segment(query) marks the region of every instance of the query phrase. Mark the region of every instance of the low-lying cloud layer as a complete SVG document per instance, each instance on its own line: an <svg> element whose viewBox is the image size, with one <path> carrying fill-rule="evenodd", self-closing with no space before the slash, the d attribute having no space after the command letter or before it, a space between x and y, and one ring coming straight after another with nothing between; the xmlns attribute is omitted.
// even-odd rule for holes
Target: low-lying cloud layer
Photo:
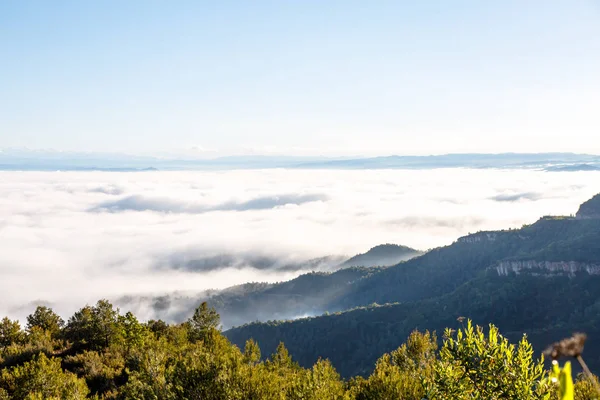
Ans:
<svg viewBox="0 0 600 400"><path fill-rule="evenodd" d="M0 172L0 309L0 314L23 319L38 303L47 302L66 318L86 303L104 297L117 300L123 296L154 296L172 293L194 293L213 288L221 288L250 281L276 281L289 279L304 271L331 269L337 261L313 261L326 255L354 255L380 243L396 243L422 249L448 244L460 236L478 230L518 227L547 214L572 214L579 204L600 190L597 172L552 173L520 170L470 170L466 169L346 171L328 170L274 170L200 172Z"/></svg>
<svg viewBox="0 0 600 400"><path fill-rule="evenodd" d="M524 192L520 193L502 193L491 197L492 200L499 201L513 202L521 200L537 200L543 197L543 194L539 193L531 192Z"/></svg>
<svg viewBox="0 0 600 400"><path fill-rule="evenodd" d="M180 201L166 197L162 198L155 198L138 195L127 196L120 199L103 202L96 206L91 208L91 211L108 211L112 212L133 211L148 211L197 214L215 211L236 211L265 210L287 205L299 205L310 202L327 200L327 196L323 194L306 194L302 195L292 194L264 196L239 202L231 201L213 205L204 205L197 202L186 202ZM108 194L114 194L109 192L104 192Z"/></svg>

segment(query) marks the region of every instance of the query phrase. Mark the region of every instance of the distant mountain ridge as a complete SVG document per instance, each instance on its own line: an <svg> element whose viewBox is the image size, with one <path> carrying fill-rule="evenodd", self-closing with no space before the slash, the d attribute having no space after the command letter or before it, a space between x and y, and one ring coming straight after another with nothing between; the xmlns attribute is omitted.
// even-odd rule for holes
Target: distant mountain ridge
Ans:
<svg viewBox="0 0 600 400"><path fill-rule="evenodd" d="M400 262L405 261L422 254L424 252L405 246L389 243L376 246L365 253L355 255L340 265L341 267L360 266L389 266L397 264Z"/></svg>
<svg viewBox="0 0 600 400"><path fill-rule="evenodd" d="M296 262L282 261L274 256L258 255L242 257L229 254L168 261L169 268L201 272L208 272L220 269L248 267L264 270L295 271L313 270L286 282L272 283L256 282L239 285L220 290L212 290L193 295L177 294L158 296L126 296L116 301L121 306L128 309L139 307L148 307L160 311L164 318L175 321L183 320L201 301L209 301L221 315L223 326L227 328L255 321L264 321L276 319L293 319L308 315L318 315L329 310L328 305L343 294L353 282L379 271L380 267L397 264L423 253L406 246L391 244L385 244L374 247L365 253L349 258L342 256L329 256Z"/></svg>
<svg viewBox="0 0 600 400"><path fill-rule="evenodd" d="M116 304L129 310L138 308L144 309L148 307L158 310L164 319L180 322L189 316L190 311L205 300L220 313L222 325L226 328L255 321L266 321L280 319L293 319L311 315L319 315L327 311L324 306L347 290L351 283L377 271L377 268L363 267L352 267L333 272L313 272L304 274L288 281L276 283L253 282L235 286L220 290L211 290L193 295L183 295L177 294L158 296L127 296L117 300Z"/></svg>
<svg viewBox="0 0 600 400"><path fill-rule="evenodd" d="M122 154L105 154L31 150L23 149L0 149L0 170L79 171L93 170L104 171L136 171L148 168L156 168L162 170L216 170L286 168L295 169L421 169L444 168L510 168L539 169L547 171L600 171L600 155L567 153L512 153L484 154L470 153L421 156L397 155L374 157L351 157L242 155L211 158L195 158L187 156L176 156L172 155L167 157L137 156Z"/></svg>
<svg viewBox="0 0 600 400"><path fill-rule="evenodd" d="M551 172L567 172L590 171L600 171L600 164L571 164L569 165L557 165L546 167L545 170Z"/></svg>
<svg viewBox="0 0 600 400"><path fill-rule="evenodd" d="M553 166L559 166L565 169L573 165L577 166L586 165L590 168L600 165L600 156L594 155L566 153L510 153L488 154L466 153L464 154L453 154L422 156L390 156L354 159L336 160L301 164L301 167L308 168L370 169L420 169L443 168L522 168L531 169L536 168L551 171Z"/></svg>

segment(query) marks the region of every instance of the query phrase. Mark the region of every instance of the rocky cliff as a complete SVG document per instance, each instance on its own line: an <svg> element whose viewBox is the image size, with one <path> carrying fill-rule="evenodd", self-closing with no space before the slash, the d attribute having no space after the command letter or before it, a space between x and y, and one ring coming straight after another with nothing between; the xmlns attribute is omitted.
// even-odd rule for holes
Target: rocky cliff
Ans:
<svg viewBox="0 0 600 400"><path fill-rule="evenodd" d="M496 267L496 270L499 275L507 275L511 273L519 274L524 272L542 275L560 275L573 276L579 272L585 272L591 275L600 275L600 263L585 263L573 261L552 261L522 260L514 261L500 261Z"/></svg>
<svg viewBox="0 0 600 400"><path fill-rule="evenodd" d="M504 238L511 237L515 237L526 241L527 237L521 233L515 230L504 230L502 231L483 231L471 234L458 238L456 242L461 243L471 243L490 242L494 242L499 239Z"/></svg>
<svg viewBox="0 0 600 400"><path fill-rule="evenodd" d="M498 238L498 233L496 232L477 232L479 233L472 234L462 237L460 237L457 241L457 242L462 243L475 243L485 241L494 241Z"/></svg>

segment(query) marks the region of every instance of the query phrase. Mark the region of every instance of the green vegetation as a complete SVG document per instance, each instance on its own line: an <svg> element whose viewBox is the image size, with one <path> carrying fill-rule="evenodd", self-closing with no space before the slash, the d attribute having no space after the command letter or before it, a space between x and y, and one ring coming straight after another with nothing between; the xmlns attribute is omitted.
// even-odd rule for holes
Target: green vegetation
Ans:
<svg viewBox="0 0 600 400"><path fill-rule="evenodd" d="M104 299L93 306L87 306L76 312L65 324L50 308L40 307L29 317L27 331L22 330L17 322L3 319L0 352L0 399L171 399L287 399L308 400L337 399L341 400L402 399L410 400L431 399L512 399L517 400L558 399L558 386L548 379L542 360L534 360L532 347L524 336L517 346L511 345L492 324L487 331L468 322L456 331L446 330L440 351L434 333L413 331L402 346L378 358L372 375L343 380L328 360L319 359L309 368L303 368L292 359L283 343L279 343L272 355L263 360L257 343L248 339L242 350L228 341L218 330L219 315L205 303L201 304L189 320L181 324L169 325L159 321L140 322L130 313L122 314ZM575 384L575 399L591 400L595 395L589 382L581 380Z"/></svg>
<svg viewBox="0 0 600 400"><path fill-rule="evenodd" d="M320 272L314 272L302 275L292 280L275 284L257 283L249 283L232 287L212 294L202 300L209 302L220 313L224 326L229 327L259 320L283 319L295 317L297 315L318 315L332 309L325 307L351 289L351 285L361 279L377 273L383 268L377 267L350 267L332 273Z"/></svg>
<svg viewBox="0 0 600 400"><path fill-rule="evenodd" d="M533 224L505 231L476 233L415 258L388 268L350 268L331 273L311 273L280 284L247 284L210 295L211 307L204 301L185 322L171 325L159 320L141 322L130 312L123 314L105 299L79 310L65 322L48 307L39 307L29 316L25 327L7 318L0 320L0 399L231 399L448 400L452 399L587 400L600 398L595 377L581 375L572 383L569 363L548 373L549 366L533 352L577 331L586 332L590 338L600 338L600 223L589 213L577 218L543 218ZM275 316L284 314L326 313L319 317L248 324L220 333L221 311L225 319L240 315ZM600 370L600 341L592 339L586 345L586 357L592 370ZM455 332L445 328L456 325L457 318L461 325ZM472 324L471 320L481 324L491 323L487 329ZM598 205L595 199L582 209ZM439 341L434 332L445 332Z"/></svg>
<svg viewBox="0 0 600 400"><path fill-rule="evenodd" d="M453 325L457 317L466 316L481 324L491 322L502 329L511 340L518 340L524 331L534 346L541 350L550 343L572 334L574 330L586 332L592 337L600 337L600 277L582 274L569 278L561 276L543 277L529 274L500 276L494 271L487 271L447 295L416 302L374 305L322 316L297 320L250 324L229 330L224 333L234 344L240 345L252 337L267 352L272 351L280 341L285 342L292 355L304 366L310 365L320 357L328 357L344 377L371 374L375 360L383 353L391 351L401 345L414 328L441 331L446 327ZM586 346L590 366L594 371L599 369L600 344L592 340Z"/></svg>

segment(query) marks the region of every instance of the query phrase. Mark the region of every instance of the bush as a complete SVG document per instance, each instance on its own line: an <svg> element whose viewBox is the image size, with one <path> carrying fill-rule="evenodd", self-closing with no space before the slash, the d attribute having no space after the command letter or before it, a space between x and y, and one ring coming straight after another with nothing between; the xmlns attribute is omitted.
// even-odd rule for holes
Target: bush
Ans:
<svg viewBox="0 0 600 400"><path fill-rule="evenodd" d="M455 335L451 330L446 330L443 345L440 351L440 360L436 363L431 381L426 382L427 399L491 399L540 400L549 398L551 391L542 360L533 360L533 349L524 336L517 347L509 343L507 339L500 335L496 326L490 325L487 334L478 325L475 329L469 320L466 327L458 330Z"/></svg>

